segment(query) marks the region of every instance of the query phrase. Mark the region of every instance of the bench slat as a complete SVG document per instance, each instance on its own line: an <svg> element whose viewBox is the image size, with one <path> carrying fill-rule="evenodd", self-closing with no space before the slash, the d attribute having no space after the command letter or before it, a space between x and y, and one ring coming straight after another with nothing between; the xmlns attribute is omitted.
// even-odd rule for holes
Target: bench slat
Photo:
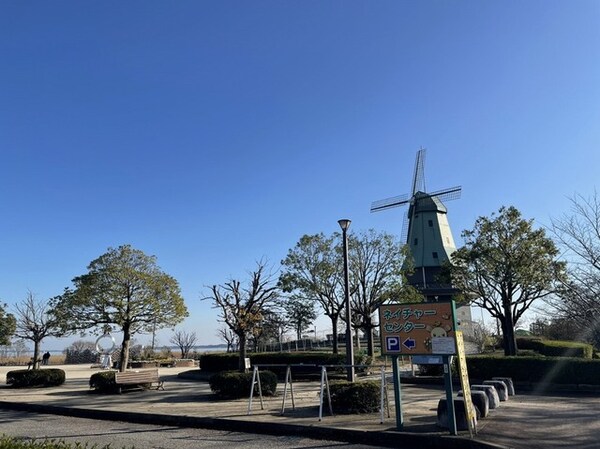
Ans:
<svg viewBox="0 0 600 449"><path fill-rule="evenodd" d="M118 385L150 384L156 383L157 385L156 390L160 389L164 390L164 382L159 379L158 369L152 370L135 371L117 372L115 374L115 383Z"/></svg>

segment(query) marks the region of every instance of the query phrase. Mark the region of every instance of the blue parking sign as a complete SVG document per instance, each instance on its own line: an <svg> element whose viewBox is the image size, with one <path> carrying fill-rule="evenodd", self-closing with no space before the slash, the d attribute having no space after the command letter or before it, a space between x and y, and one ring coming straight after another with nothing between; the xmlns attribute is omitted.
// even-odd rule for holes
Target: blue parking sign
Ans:
<svg viewBox="0 0 600 449"><path fill-rule="evenodd" d="M400 338L399 336L386 336L386 352L399 352L401 351Z"/></svg>

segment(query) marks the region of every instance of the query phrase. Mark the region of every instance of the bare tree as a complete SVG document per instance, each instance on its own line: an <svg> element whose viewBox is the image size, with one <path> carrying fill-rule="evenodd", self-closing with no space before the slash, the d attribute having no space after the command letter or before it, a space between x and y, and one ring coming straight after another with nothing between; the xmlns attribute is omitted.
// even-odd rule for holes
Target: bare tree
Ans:
<svg viewBox="0 0 600 449"><path fill-rule="evenodd" d="M472 322L472 334L471 339L477 346L478 352L484 352L486 347L492 342L492 331L488 325L482 320Z"/></svg>
<svg viewBox="0 0 600 449"><path fill-rule="evenodd" d="M220 309L220 318L237 337L239 344L239 369L242 373L245 369L245 360L247 353L247 341L253 330L263 320L263 315L268 309L270 305L274 304L279 295L278 289L271 274L266 273L266 261L259 261L254 271L249 274L251 278L247 286L243 287L241 282L233 279L222 285L213 285L210 289L212 295L203 299L212 299L215 308Z"/></svg>
<svg viewBox="0 0 600 449"><path fill-rule="evenodd" d="M23 355L28 351L28 347L23 339L18 339L13 342L11 347L14 353L15 357L19 358Z"/></svg>
<svg viewBox="0 0 600 449"><path fill-rule="evenodd" d="M96 350L96 346L95 342L91 341L81 340L77 340L72 343L71 344L67 349L71 350L75 352L82 352L86 350L94 351Z"/></svg>
<svg viewBox="0 0 600 449"><path fill-rule="evenodd" d="M190 351L196 343L197 339L197 336L195 332L188 332L184 330L176 330L170 340L170 342L179 347L181 354L181 358L188 358Z"/></svg>
<svg viewBox="0 0 600 449"><path fill-rule="evenodd" d="M552 219L552 231L569 261L569 276L568 281L564 283L564 288L559 296L551 299L550 303L554 306L563 318L579 324L579 338L594 343L596 347L600 347L600 197L596 191L588 198L576 194L571 200L571 211L558 218Z"/></svg>
<svg viewBox="0 0 600 449"><path fill-rule="evenodd" d="M21 302L15 305L16 328L15 337L32 341L34 345L33 365L33 369L39 369L40 344L43 339L47 337L61 337L63 333L56 320L50 315L48 306L46 302L37 300L32 292L29 291L26 298Z"/></svg>
<svg viewBox="0 0 600 449"><path fill-rule="evenodd" d="M230 328L224 326L219 328L217 332L217 336L226 342L227 346L226 352L232 352L236 345L236 336Z"/></svg>

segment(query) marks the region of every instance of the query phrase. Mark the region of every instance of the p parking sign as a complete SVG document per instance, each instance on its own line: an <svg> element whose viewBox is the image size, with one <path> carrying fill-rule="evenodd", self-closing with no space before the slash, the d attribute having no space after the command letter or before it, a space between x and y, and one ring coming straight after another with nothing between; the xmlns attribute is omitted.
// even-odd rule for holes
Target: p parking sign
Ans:
<svg viewBox="0 0 600 449"><path fill-rule="evenodd" d="M401 350L400 341L400 337L398 336L386 336L386 352L390 353L395 352L400 352Z"/></svg>
<svg viewBox="0 0 600 449"><path fill-rule="evenodd" d="M433 355L456 355L454 340L455 323L453 302L439 302L437 303L409 303L385 304L379 307L379 318L381 334L382 354Z"/></svg>

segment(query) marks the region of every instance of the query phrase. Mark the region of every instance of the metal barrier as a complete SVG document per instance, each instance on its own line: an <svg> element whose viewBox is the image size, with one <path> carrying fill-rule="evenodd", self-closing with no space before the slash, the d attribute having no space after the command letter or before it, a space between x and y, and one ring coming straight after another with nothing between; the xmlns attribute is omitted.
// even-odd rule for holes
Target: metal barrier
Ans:
<svg viewBox="0 0 600 449"><path fill-rule="evenodd" d="M340 369L352 367L357 368L370 368L370 365L328 365L294 364L262 364L253 366L253 373L247 414L251 416L252 412L253 397L256 385L258 388L261 410L264 410L264 406L260 378L260 369L272 367L285 367L286 371L281 411L280 415L284 415L286 407L288 384L292 403L292 410L295 410L295 403L291 367L311 367L320 368L321 372L321 377L319 395L319 409L318 420L322 422L323 416L323 410L325 394L327 395L328 406L330 415L333 416L333 412L329 384L327 369ZM381 366L381 373L380 406L380 423L383 424L385 417L385 412L387 409L387 417L390 417L389 399L385 371L385 367Z"/></svg>

